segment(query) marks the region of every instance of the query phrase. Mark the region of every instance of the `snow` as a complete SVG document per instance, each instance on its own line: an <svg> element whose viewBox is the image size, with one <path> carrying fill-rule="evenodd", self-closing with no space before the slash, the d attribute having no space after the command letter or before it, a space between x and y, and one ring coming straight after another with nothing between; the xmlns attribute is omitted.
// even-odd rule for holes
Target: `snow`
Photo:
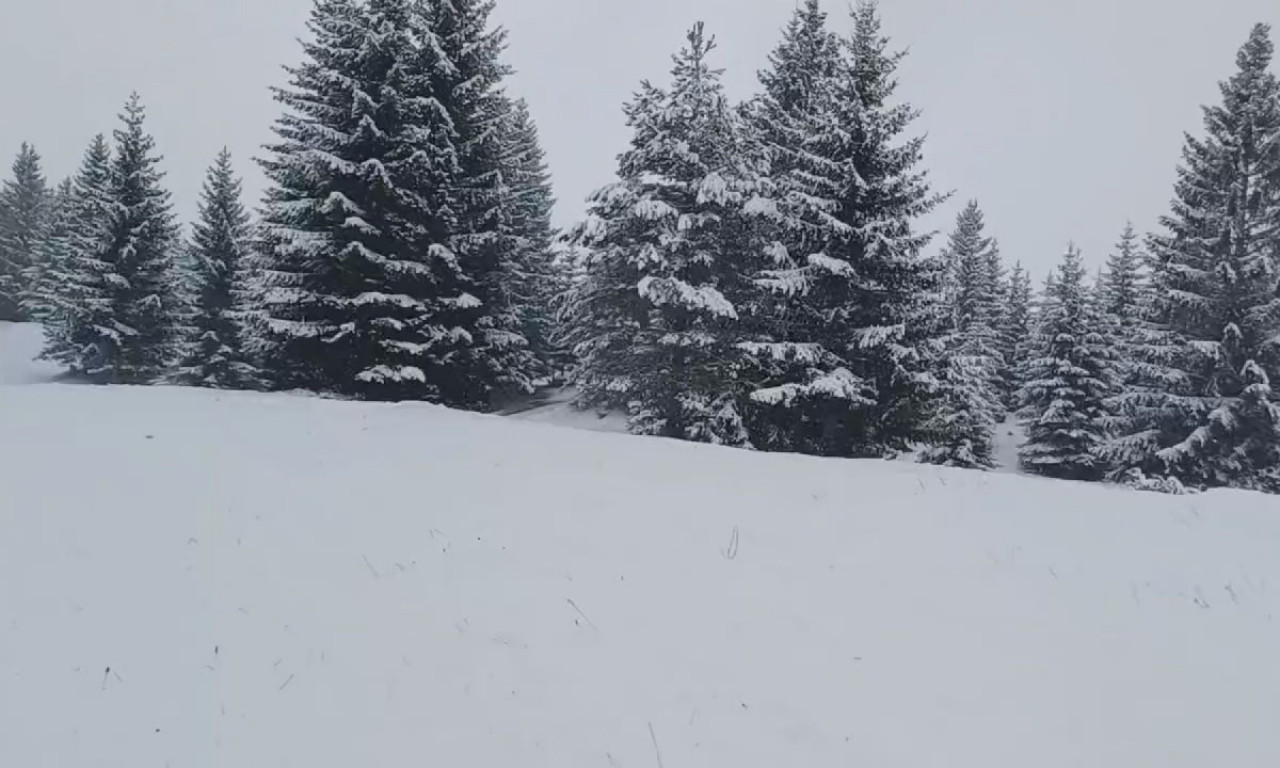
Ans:
<svg viewBox="0 0 1280 768"><path fill-rule="evenodd" d="M40 326L33 324L21 324L0 322L0 386L37 384L52 381L62 372L56 364L34 361L35 357L40 354L43 346L43 332ZM4 398L0 395L0 405Z"/></svg>
<svg viewBox="0 0 1280 768"><path fill-rule="evenodd" d="M790 766L1260 768L1280 763L1280 662L1280 505L1271 497L1231 491L1184 497L902 463L816 460L572 430L421 405L373 405L282 395L36 384L47 372L13 369L31 328L0 326L5 382L0 399L0 765L349 766Z"/></svg>
<svg viewBox="0 0 1280 768"><path fill-rule="evenodd" d="M1007 473L1022 473L1019 460L1019 448L1026 440L1026 431L1024 427L1016 416L1011 415L1001 424L997 425L993 443L992 457L1000 471Z"/></svg>

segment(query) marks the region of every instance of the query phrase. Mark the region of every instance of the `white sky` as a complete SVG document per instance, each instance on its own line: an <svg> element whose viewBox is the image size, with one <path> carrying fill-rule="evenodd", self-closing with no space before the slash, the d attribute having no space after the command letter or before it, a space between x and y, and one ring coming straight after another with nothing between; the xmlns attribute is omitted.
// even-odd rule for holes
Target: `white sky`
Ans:
<svg viewBox="0 0 1280 768"><path fill-rule="evenodd" d="M901 94L925 112L918 126L929 133L928 162L938 187L958 192L935 225L945 229L966 198L978 197L1008 260L1021 259L1039 276L1053 264L1069 239L1079 242L1091 262L1101 262L1128 218L1149 230L1169 199L1183 130L1200 130L1200 104L1216 99L1216 83L1232 73L1235 52L1258 20L1280 25L1280 6L1273 0L1072 0L881 0L887 33L912 52L902 72ZM71 173L91 135L115 128L115 115L131 89L143 93L179 211L192 216L204 170L221 146L231 147L255 202L263 180L249 160L270 137L269 126L279 112L266 87L284 81L278 66L296 61L310 0L35 0L11 3L0 20L0 152L6 169L21 140L36 141L53 178ZM559 224L574 221L588 192L611 179L616 155L628 142L620 107L642 78L665 81L670 58L692 21L703 19L720 41L719 59L732 97L746 97L797 0L499 0L498 19L511 30L509 61L519 69L511 90L527 98L540 126L556 183ZM844 0L826 1L835 23L845 25Z"/></svg>

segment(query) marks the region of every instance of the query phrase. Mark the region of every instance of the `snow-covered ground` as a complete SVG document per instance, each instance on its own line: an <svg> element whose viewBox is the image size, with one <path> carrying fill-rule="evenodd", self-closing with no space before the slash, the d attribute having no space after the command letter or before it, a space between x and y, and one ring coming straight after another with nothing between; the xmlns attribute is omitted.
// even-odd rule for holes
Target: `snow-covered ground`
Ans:
<svg viewBox="0 0 1280 768"><path fill-rule="evenodd" d="M293 396L38 384L0 388L0 766L302 766L809 767L1272 768L1280 763L1280 501L1243 492L1169 498L1106 487L884 462L825 461L584 432L417 405L352 404Z"/></svg>
<svg viewBox="0 0 1280 768"><path fill-rule="evenodd" d="M32 324L19 324L0 322L0 386L24 385L49 382L55 379L61 371L55 365L32 360L40 352L43 341L43 334L40 326ZM1 407L4 400L0 400Z"/></svg>

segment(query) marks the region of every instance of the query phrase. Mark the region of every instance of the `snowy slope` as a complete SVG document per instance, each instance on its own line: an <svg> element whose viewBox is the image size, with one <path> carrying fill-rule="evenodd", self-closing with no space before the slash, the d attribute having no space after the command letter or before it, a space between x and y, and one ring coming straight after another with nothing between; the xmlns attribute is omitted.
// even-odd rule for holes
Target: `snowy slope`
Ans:
<svg viewBox="0 0 1280 768"><path fill-rule="evenodd" d="M1175 498L1083 485L881 462L820 461L561 429L416 405L376 406L282 396L49 384L0 388L0 766L291 766L778 767L782 766L1270 768L1280 763L1280 501L1242 492Z"/></svg>

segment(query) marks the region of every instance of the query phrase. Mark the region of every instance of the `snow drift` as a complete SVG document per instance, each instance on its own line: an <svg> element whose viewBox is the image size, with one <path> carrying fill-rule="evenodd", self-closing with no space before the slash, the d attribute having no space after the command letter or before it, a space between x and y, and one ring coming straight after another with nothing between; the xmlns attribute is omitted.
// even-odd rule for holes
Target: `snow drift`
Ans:
<svg viewBox="0 0 1280 768"><path fill-rule="evenodd" d="M1280 502L1235 491L1183 497L887 462L822 461L578 431L416 405L388 406L197 390L32 384L0 388L0 766L665 766L857 766L1248 767L1280 764ZM45 374L13 371L13 329L0 340L6 382L39 380Z"/></svg>

